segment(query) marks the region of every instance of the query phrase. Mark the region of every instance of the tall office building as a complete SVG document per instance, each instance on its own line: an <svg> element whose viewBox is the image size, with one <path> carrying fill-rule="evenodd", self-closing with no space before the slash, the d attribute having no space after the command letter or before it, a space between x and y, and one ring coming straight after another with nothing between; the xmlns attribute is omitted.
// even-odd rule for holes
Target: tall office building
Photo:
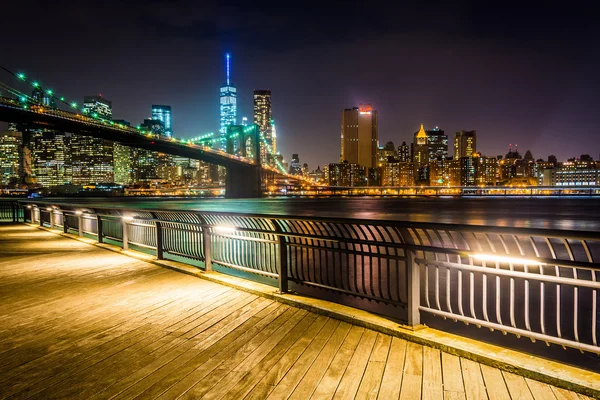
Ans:
<svg viewBox="0 0 600 400"><path fill-rule="evenodd" d="M476 151L476 131L466 131L462 130L455 133L454 148L454 159L459 159L465 157L473 157L473 155Z"/></svg>
<svg viewBox="0 0 600 400"><path fill-rule="evenodd" d="M448 136L441 130L437 126L430 130L426 130L427 137L427 141L429 153L429 161L438 161L445 160L448 156Z"/></svg>
<svg viewBox="0 0 600 400"><path fill-rule="evenodd" d="M22 154L23 136L21 132L9 131L4 132L0 132L0 186L14 186L20 182L21 172L21 161Z"/></svg>
<svg viewBox="0 0 600 400"><path fill-rule="evenodd" d="M414 172L415 184L425 185L429 185L429 154L428 137L423 125L421 124L420 130L414 134L413 151L412 157L414 162Z"/></svg>
<svg viewBox="0 0 600 400"><path fill-rule="evenodd" d="M402 142L402 143L398 148L398 157L401 163L402 162L406 162L411 161L410 156L409 150L409 146L405 143L407 142Z"/></svg>
<svg viewBox="0 0 600 400"><path fill-rule="evenodd" d="M377 111L373 109L370 104L362 104L358 107L350 109L345 109L342 113L341 140L341 161L348 161L349 164L357 164L363 167L370 168L375 168L377 165L377 153L378 131Z"/></svg>
<svg viewBox="0 0 600 400"><path fill-rule="evenodd" d="M95 96L85 96L84 99L83 109L86 114L91 115L97 114L97 116L103 118L108 119L112 119L112 102L103 98L101 94Z"/></svg>
<svg viewBox="0 0 600 400"><path fill-rule="evenodd" d="M291 163L289 169L289 174L294 175L302 175L302 166L300 162L298 154L293 154L292 156Z"/></svg>
<svg viewBox="0 0 600 400"><path fill-rule="evenodd" d="M172 117L171 106L165 105L152 105L152 119L162 121L164 126L164 135L170 137L173 135L172 128Z"/></svg>
<svg viewBox="0 0 600 400"><path fill-rule="evenodd" d="M264 139L264 141L268 146L265 145L261 139L261 159L262 163L270 163L271 160L268 159L269 149L274 154L276 153L276 144L273 139L272 113L271 102L271 90L254 90L254 124L258 125L261 135Z"/></svg>
<svg viewBox="0 0 600 400"><path fill-rule="evenodd" d="M216 144L219 149L225 150L226 144L226 140L227 126L237 124L237 90L230 80L230 54L226 54L226 84L220 88L220 127L219 131L221 140Z"/></svg>
<svg viewBox="0 0 600 400"><path fill-rule="evenodd" d="M94 183L99 183L114 182L114 144L110 141L93 137L76 134L71 137L71 160L73 179L73 184L84 185ZM85 113L92 116L96 116L108 120L112 120L112 102L106 99L100 95L95 96L85 96L83 108Z"/></svg>
<svg viewBox="0 0 600 400"><path fill-rule="evenodd" d="M72 179L71 162L71 152L68 151L69 147L70 135L57 132L47 131L39 131L31 133L32 161L32 171L38 184L43 187L48 187L62 185L70 183Z"/></svg>

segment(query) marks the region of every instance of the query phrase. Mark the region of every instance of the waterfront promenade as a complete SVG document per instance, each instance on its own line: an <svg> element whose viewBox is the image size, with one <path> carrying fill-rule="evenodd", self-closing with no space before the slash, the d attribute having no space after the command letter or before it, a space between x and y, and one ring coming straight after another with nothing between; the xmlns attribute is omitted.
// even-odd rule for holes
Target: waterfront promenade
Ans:
<svg viewBox="0 0 600 400"><path fill-rule="evenodd" d="M84 399L145 398L309 399L343 398L418 399L589 399L587 397L394 337L161 267L53 233L21 224L0 226L0 398L79 398Z"/></svg>

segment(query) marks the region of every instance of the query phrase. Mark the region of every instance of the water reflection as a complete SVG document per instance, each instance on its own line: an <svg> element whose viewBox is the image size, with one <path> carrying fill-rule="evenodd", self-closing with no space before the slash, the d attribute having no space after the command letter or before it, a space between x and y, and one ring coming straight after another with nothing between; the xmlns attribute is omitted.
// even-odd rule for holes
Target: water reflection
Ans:
<svg viewBox="0 0 600 400"><path fill-rule="evenodd" d="M186 199L144 198L84 198L74 200L80 204L91 204L110 207L129 207L149 209L172 209L254 213L259 214L339 217L391 220L402 220L420 222L454 223L490 226L600 231L600 215L597 211L600 205L600 198L546 198L390 198L352 197L350 198L276 198L254 199ZM58 201L73 203L74 199L51 199Z"/></svg>

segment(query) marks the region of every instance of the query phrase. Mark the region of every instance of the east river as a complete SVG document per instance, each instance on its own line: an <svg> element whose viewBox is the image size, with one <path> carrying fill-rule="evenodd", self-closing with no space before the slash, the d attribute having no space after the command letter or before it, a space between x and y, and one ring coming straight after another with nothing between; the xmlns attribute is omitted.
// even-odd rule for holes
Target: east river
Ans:
<svg viewBox="0 0 600 400"><path fill-rule="evenodd" d="M99 207L124 207L144 209L195 210L250 213L274 215L340 217L366 219L394 220L496 226L573 230L600 231L600 197L516 197L512 198L496 197L466 198L384 198L362 197L298 198L226 199L128 198L48 198L47 201L65 202L71 204L93 204Z"/></svg>

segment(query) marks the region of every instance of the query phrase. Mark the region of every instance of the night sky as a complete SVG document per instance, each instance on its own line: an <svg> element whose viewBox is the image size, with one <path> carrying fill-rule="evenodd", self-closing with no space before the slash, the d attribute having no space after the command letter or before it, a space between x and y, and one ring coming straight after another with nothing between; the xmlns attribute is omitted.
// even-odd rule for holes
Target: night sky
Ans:
<svg viewBox="0 0 600 400"><path fill-rule="evenodd" d="M422 1L407 5L348 1L342 3L274 1L76 1L11 1L2 4L0 64L25 73L58 92L81 103L84 95L101 93L113 102L113 116L136 124L149 117L151 103L172 105L175 136L190 137L218 129L218 88L224 81L224 52L232 52L232 80L238 89L238 117L252 118L252 90L271 89L279 148L287 161L294 152L311 167L339 161L341 110L363 102L372 103L379 112L380 144L392 139L397 147L403 141L409 142L421 122L428 128L439 126L453 139L455 130L478 130L478 149L487 155L505 154L509 143L517 144L522 154L530 148L535 158L556 154L560 160L586 153L599 158L600 74L599 19L590 2L562 2L555 5L497 2L446 2Z"/></svg>

